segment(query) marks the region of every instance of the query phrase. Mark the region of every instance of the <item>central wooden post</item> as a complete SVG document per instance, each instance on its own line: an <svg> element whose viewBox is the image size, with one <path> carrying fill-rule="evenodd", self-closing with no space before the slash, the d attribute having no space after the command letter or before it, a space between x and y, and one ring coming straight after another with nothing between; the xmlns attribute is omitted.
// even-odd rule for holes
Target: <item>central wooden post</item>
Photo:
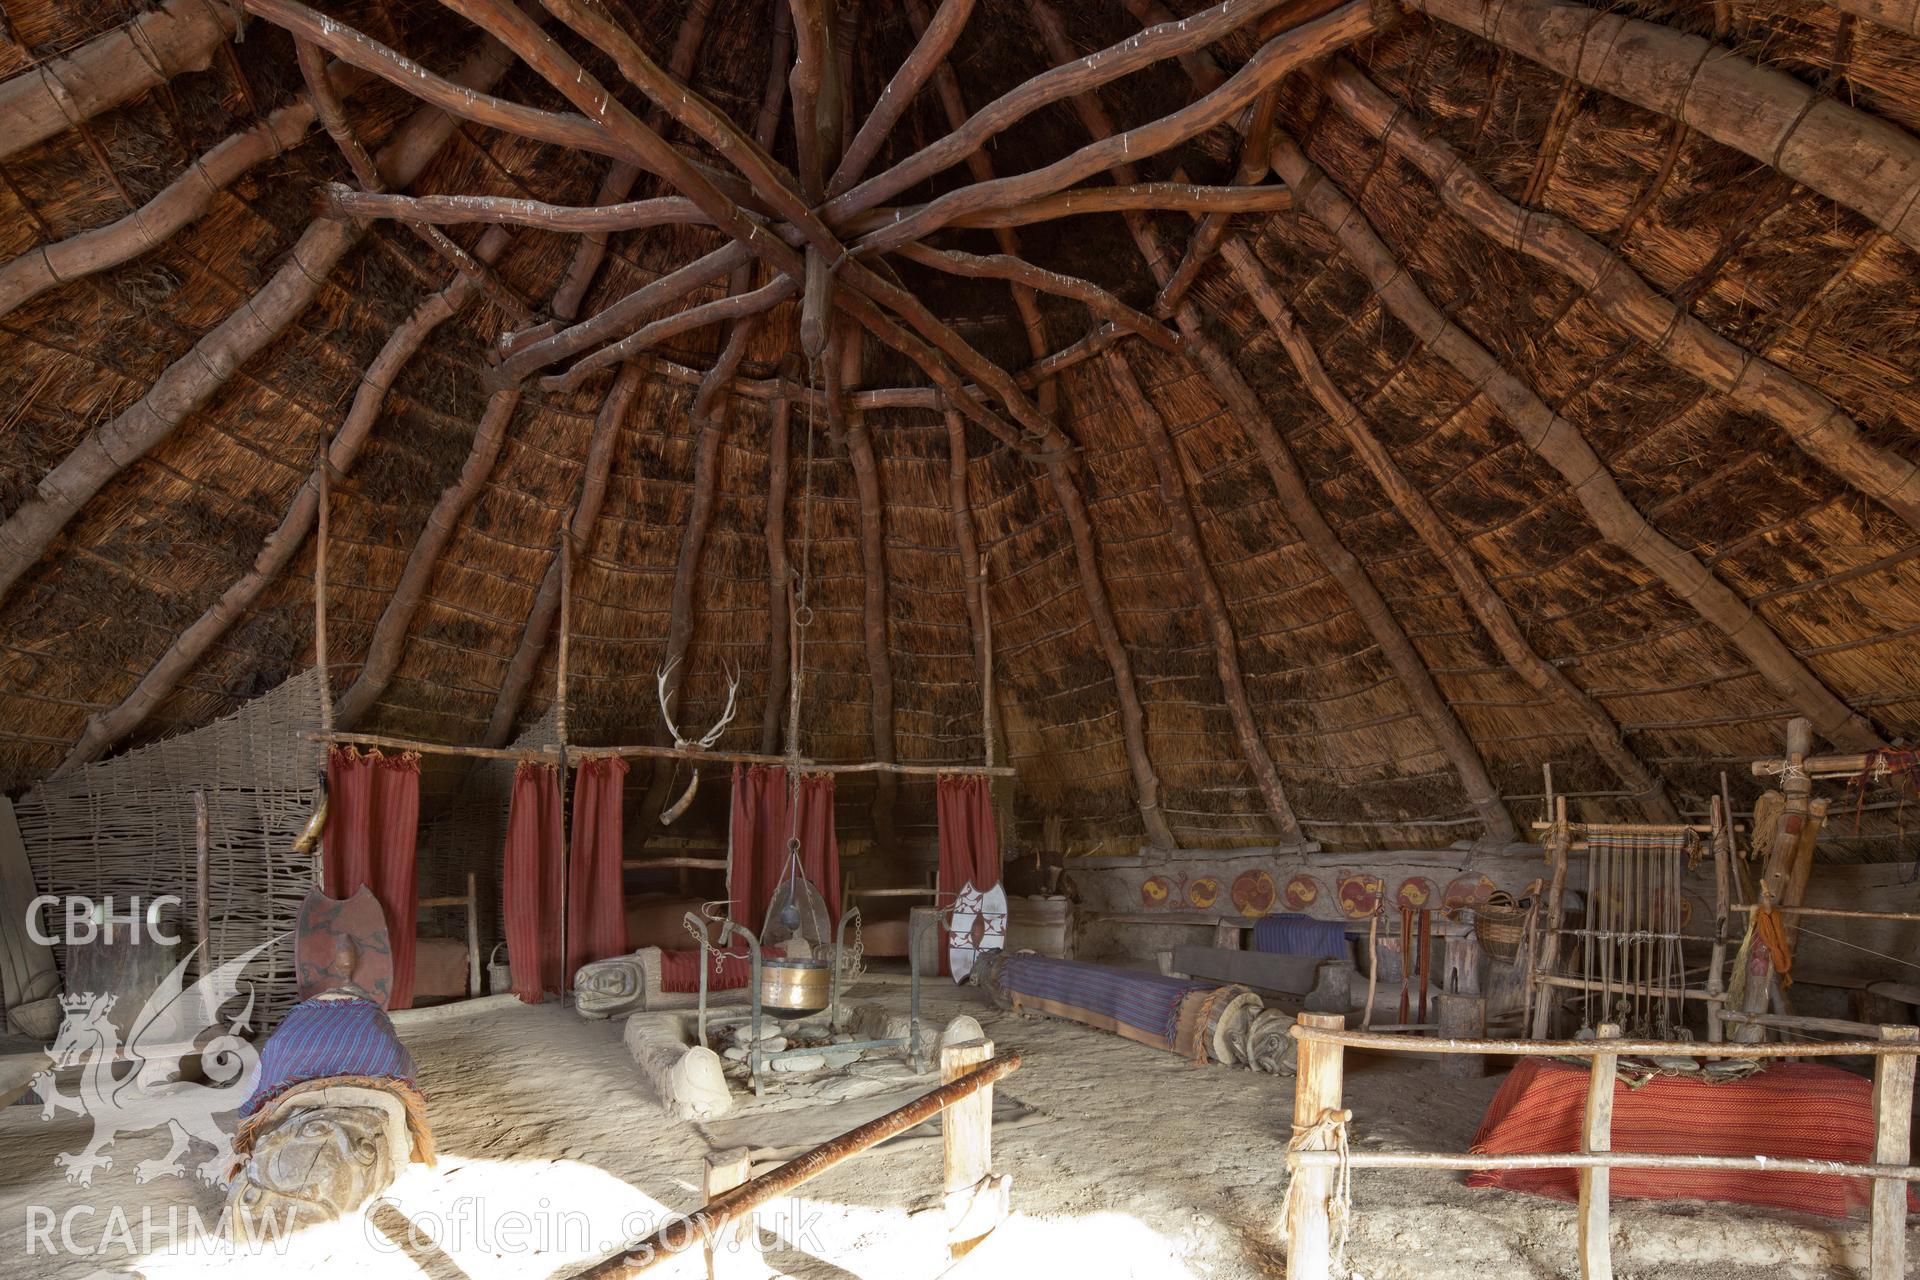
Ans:
<svg viewBox="0 0 1920 1280"><path fill-rule="evenodd" d="M1579 1170L1578 1231L1582 1280L1610 1280L1612 1273L1610 1246L1610 1168L1596 1167ZM1600 1054L1593 1056L1583 1123L1581 1149L1584 1154L1610 1151L1617 1054ZM1599 1040L1618 1039L1622 1029L1614 1023L1601 1023L1595 1031Z"/></svg>
<svg viewBox="0 0 1920 1280"><path fill-rule="evenodd" d="M1333 1167L1294 1167L1286 1203L1287 1273L1289 1280L1329 1280L1332 1274L1332 1249L1330 1206L1338 1175ZM1344 1046L1305 1038L1298 1043L1296 1088L1293 1121L1296 1150L1331 1150L1330 1136L1322 1133L1302 1140L1331 1112L1344 1123L1348 1115L1342 1108ZM1302 1013L1297 1021L1301 1027L1334 1031L1345 1030L1345 1017L1337 1014Z"/></svg>

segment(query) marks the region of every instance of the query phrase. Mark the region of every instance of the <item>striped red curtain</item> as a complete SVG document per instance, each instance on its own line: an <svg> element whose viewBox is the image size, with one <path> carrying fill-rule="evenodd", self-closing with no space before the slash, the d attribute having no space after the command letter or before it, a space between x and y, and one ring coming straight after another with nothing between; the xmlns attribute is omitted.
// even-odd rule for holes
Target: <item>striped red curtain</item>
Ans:
<svg viewBox="0 0 1920 1280"><path fill-rule="evenodd" d="M327 896L344 901L364 885L371 890L384 912L393 961L390 1009L410 1008L413 991L418 887L415 862L419 807L419 763L417 754L386 755L377 750L362 752L350 746L334 746L327 753L328 814L323 836L322 889Z"/></svg>
<svg viewBox="0 0 1920 1280"><path fill-rule="evenodd" d="M785 767L736 764L733 781L729 859L729 917L758 933L763 928L766 910L784 872L792 826ZM821 893L835 923L840 911L840 873L835 820L835 786L832 774L802 775L799 791L801 864L803 873Z"/></svg>
<svg viewBox="0 0 1920 1280"><path fill-rule="evenodd" d="M560 993L564 974L561 947L562 853L564 839L558 772L554 765L523 761L516 770L511 797L504 858L503 895L506 940L514 993L526 1003L538 1003L546 992Z"/></svg>
<svg viewBox="0 0 1920 1280"><path fill-rule="evenodd" d="M588 963L627 952L623 892L623 813L624 782L629 769L627 761L618 757L600 757L584 760L575 772L567 908L567 975Z"/></svg>

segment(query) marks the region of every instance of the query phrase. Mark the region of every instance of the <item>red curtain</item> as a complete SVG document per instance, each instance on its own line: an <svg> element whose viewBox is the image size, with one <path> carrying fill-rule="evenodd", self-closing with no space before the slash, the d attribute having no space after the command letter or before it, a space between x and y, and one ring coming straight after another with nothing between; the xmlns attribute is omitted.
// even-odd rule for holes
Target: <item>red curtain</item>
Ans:
<svg viewBox="0 0 1920 1280"><path fill-rule="evenodd" d="M766 910L783 874L792 827L785 767L736 764L733 783L729 862L730 917L758 933L763 927ZM824 897L832 920L837 924L840 898L839 859L835 826L835 789L833 775L802 775L799 790L799 830L802 871Z"/></svg>
<svg viewBox="0 0 1920 1280"><path fill-rule="evenodd" d="M601 757L584 760L574 775L569 891L567 902L567 975L571 975L586 963L626 953L622 865L623 855L623 792L629 763L618 757Z"/></svg>
<svg viewBox="0 0 1920 1280"><path fill-rule="evenodd" d="M939 846L938 883L942 905L949 903L968 883L981 892L1001 883L1001 858L989 781L986 777L941 775L936 784L936 807ZM939 972L951 975L951 963L947 947L940 948Z"/></svg>
<svg viewBox="0 0 1920 1280"><path fill-rule="evenodd" d="M557 767L525 761L516 769L510 805L504 860L503 899L507 947L514 992L526 1003L538 1003L547 991L559 993L564 978L561 949L562 849L564 839Z"/></svg>
<svg viewBox="0 0 1920 1280"><path fill-rule="evenodd" d="M335 746L328 753L328 816L323 835L322 890L329 897L345 900L364 885L370 888L385 914L393 962L390 1009L410 1008L413 991L418 889L415 866L419 805L419 758L410 752L396 756Z"/></svg>

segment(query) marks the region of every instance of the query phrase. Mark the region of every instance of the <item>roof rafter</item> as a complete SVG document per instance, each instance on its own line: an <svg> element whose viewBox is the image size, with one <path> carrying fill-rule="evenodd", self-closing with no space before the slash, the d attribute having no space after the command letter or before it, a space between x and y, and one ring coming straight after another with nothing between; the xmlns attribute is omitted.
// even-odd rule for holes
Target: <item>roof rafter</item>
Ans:
<svg viewBox="0 0 1920 1280"><path fill-rule="evenodd" d="M1334 183L1310 163L1291 138L1276 137L1273 166L1295 190L1302 207L1333 233L1382 301L1430 352L1454 366L1471 384L1480 389L1527 446L1563 476L1576 499L1603 536L1663 580L1674 593L1713 623L1828 740L1847 749L1869 749L1882 741L1873 726L1834 695L1754 609L1693 555L1657 531L1622 493L1616 481L1576 425L1552 411L1527 384L1507 371L1487 350L1435 306L1357 208Z"/></svg>
<svg viewBox="0 0 1920 1280"><path fill-rule="evenodd" d="M1582 83L1680 121L1856 211L1909 246L1920 249L1920 139L1877 116L1843 104L1783 72L1761 67L1706 39L1658 24L1559 0L1406 0L1408 7L1464 29Z"/></svg>
<svg viewBox="0 0 1920 1280"><path fill-rule="evenodd" d="M1476 748L1377 587L1320 511L1296 459L1251 386L1208 333L1196 307L1188 300L1176 306L1174 318L1186 341L1186 352L1259 451L1291 524L1320 564L1340 587L1391 666L1405 694L1461 782L1462 789L1492 839L1513 839L1513 823ZM1164 288L1176 268L1156 229L1142 215L1128 214L1124 221L1150 271ZM1072 103L1088 132L1098 139L1112 136L1114 128L1096 94L1077 94ZM1130 183L1137 179L1132 163L1122 162L1110 170L1115 182ZM1057 23L1041 25L1058 58L1063 34Z"/></svg>
<svg viewBox="0 0 1920 1280"><path fill-rule="evenodd" d="M172 434L191 414L209 402L247 360L260 352L289 327L320 292L324 280L363 235L360 226L319 217L307 226L285 262L263 286L164 370L140 399L83 439L0 526L0 599L32 567L83 505L106 484ZM411 182L456 131L454 118L429 106L414 113L381 152L379 164L391 183L402 186ZM468 58L453 79L477 93L503 76L512 59L497 43L489 42Z"/></svg>
<svg viewBox="0 0 1920 1280"><path fill-rule="evenodd" d="M1408 159L1429 178L1444 205L1491 239L1548 266L1580 286L1579 294L1674 368L1696 378L1746 411L1772 420L1812 459L1920 531L1920 465L1867 440L1852 417L1820 391L1762 354L1739 346L1657 291L1621 257L1565 219L1548 212L1523 208L1504 197L1447 144L1418 128L1411 116L1349 63L1338 63L1319 77L1332 102L1374 136Z"/></svg>

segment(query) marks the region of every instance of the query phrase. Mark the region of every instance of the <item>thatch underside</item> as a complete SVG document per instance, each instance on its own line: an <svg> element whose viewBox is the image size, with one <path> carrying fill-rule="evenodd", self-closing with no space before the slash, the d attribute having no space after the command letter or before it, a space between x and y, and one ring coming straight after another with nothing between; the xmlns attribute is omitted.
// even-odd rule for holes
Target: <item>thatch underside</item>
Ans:
<svg viewBox="0 0 1920 1280"><path fill-rule="evenodd" d="M1920 532L1803 449L1779 421L1741 407L1623 329L1570 277L1471 226L1406 158L1299 72L1281 81L1276 124L1352 202L1430 300L1585 437L1635 509L1741 598L1814 678L1889 743L1920 735ZM1346 52L1359 71L1511 202L1565 218L1704 325L1830 398L1883 456L1919 457L1920 258L1860 213L1719 142L1436 19L1410 15ZM1330 229L1299 208L1232 219L1330 377L1471 556L1534 653L1592 698L1683 814L1700 816L1724 769L1749 797L1748 760L1777 752L1793 703L1741 647L1595 526L1562 473L1529 448L1486 393L1395 315ZM376 220L285 331L89 500L0 601L0 787L48 775L256 559L394 328L453 274L402 224ZM1195 361L1128 337L1118 349L1172 438L1260 738L1306 836L1333 847L1440 844L1484 834L1460 770L1350 594L1299 532L1247 427ZM0 517L269 279L348 165L319 127L214 193L204 213L124 264L43 291L0 318ZM1575 709L1510 664L1448 570L1315 396L1228 262L1215 254L1189 295L1304 471L1312 500L1384 599L1519 824L1536 815L1542 762L1593 818L1642 815ZM1145 833L1116 680L1048 468L969 422L967 496L988 583L999 706L1023 823L1059 813L1076 851L1130 847ZM1277 826L1238 734L1190 561L1173 535L1153 455L1101 358L1064 371L1055 391L1113 615L1145 714L1144 744L1170 834L1188 845L1272 844ZM566 392L528 383L499 453L440 556L389 683L356 729L448 742L480 742L582 486L609 370ZM650 741L683 529L696 498L694 382L663 364L708 370L729 334L713 324L635 358L647 377L614 439L604 500L573 560L570 738L583 744ZM438 326L402 369L331 508L329 642L335 690L352 686L431 507L468 459L497 340L520 323L485 296ZM301 91L291 39L257 18L233 51L0 161L0 263L122 218L220 142ZM982 748L976 641L950 503L948 425L936 407L866 411L882 497L895 756L905 762L978 763ZM757 751L769 682L767 508L772 401L736 394L722 400L711 517L694 586L681 724L711 722L737 668L743 712L722 745ZM873 759L859 490L825 413L794 402L786 528L796 566L810 515L813 623L805 632L804 750L822 759ZM1695 33L1907 134L1920 133L1920 39L1811 0L1689 5L1633 0L1610 11ZM142 743L205 723L313 663L312 537L124 739ZM592 205L608 161L464 124L409 189ZM1019 253L1153 314L1158 284L1117 214L1021 226ZM750 132L769 83L769 0L714 0L689 83ZM1053 62L1024 0L981 0L949 57L969 111ZM987 358L1017 372L1035 359L1007 286L891 258L901 281ZM322 9L442 73L471 53L479 33L436 3L341 0ZM728 242L712 226L616 232L582 316ZM119 8L14 0L0 74L17 78L111 30ZM865 0L850 92L857 126L916 41L906 9ZM538 312L566 276L580 237L515 227L491 271ZM1062 102L999 135L986 153L1001 176L1035 170L1090 141L1082 117ZM1121 129L1169 114L1196 96L1187 69L1169 59L1097 91ZM1233 182L1241 140L1225 125L1137 164L1144 181ZM799 344L800 302L776 306L746 343L741 376L769 379ZM1137 32L1145 5L1065 5L1066 38L1083 54ZM377 83L346 99L353 128L371 151L395 135L418 104ZM951 129L936 92L910 103L869 172L878 172ZM610 7L663 66L689 5L628 0ZM1897 810L1886 806L1834 840L1868 858L1902 857ZM920 368L869 342L850 387L925 386ZM1049 351L1094 327L1079 302L1036 295ZM512 101L565 110L551 87L517 62L491 91ZM517 723L538 720L553 699L555 647L548 641ZM565 46L645 113L609 60L552 24ZM900 786L901 831L931 824L930 785ZM865 832L870 782L843 782L842 828ZM982 254L1004 250L986 230L945 230L934 243ZM1259 47L1247 30L1209 49L1229 74ZM889 202L914 204L971 180L958 166ZM1194 220L1158 212L1152 231L1183 251ZM726 161L671 126L665 136L716 170ZM631 199L675 194L643 174ZM772 153L794 156L790 112ZM445 228L471 252L482 227ZM724 275L687 302L722 298Z"/></svg>

